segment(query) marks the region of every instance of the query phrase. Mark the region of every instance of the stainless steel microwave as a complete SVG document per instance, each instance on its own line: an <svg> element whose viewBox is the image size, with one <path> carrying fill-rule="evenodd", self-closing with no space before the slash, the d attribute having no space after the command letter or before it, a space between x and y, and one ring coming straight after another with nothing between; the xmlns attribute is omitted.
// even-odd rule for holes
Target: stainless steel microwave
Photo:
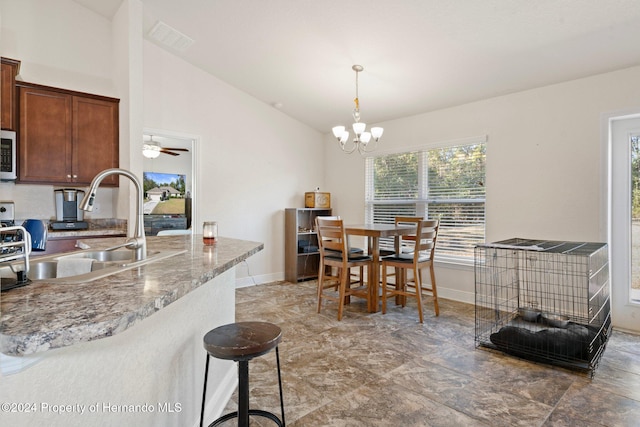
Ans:
<svg viewBox="0 0 640 427"><path fill-rule="evenodd" d="M16 132L6 130L2 130L1 133L0 158L0 180L6 181L7 180L17 180L16 165Z"/></svg>

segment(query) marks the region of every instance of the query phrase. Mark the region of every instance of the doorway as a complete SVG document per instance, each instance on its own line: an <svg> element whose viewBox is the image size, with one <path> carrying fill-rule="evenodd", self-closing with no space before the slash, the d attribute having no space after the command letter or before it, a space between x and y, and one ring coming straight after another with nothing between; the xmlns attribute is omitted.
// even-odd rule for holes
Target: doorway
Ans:
<svg viewBox="0 0 640 427"><path fill-rule="evenodd" d="M194 224L198 224L197 206L198 202L196 178L197 174L196 153L198 146L199 137L192 135L156 129L144 128L143 135L145 143L151 142L160 147L160 153L154 158L143 157L143 175L145 191L145 227L150 235L156 235L158 231L170 230L174 231L183 229L194 230Z"/></svg>
<svg viewBox="0 0 640 427"><path fill-rule="evenodd" d="M608 143L609 153L608 219L610 257L612 320L615 327L633 331L639 331L640 317L640 149L639 145L640 131L640 113L609 118L609 139Z"/></svg>

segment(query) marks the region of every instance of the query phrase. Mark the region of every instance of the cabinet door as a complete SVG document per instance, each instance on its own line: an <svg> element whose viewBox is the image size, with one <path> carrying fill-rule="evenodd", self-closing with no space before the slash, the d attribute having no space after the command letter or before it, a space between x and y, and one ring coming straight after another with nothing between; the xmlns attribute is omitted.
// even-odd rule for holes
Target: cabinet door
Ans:
<svg viewBox="0 0 640 427"><path fill-rule="evenodd" d="M1 104L0 108L1 112L1 118L0 120L2 129L6 129L15 130L16 128L14 106L15 108L15 95L14 84L17 71L17 65L7 63L3 58L1 66L1 83L0 92Z"/></svg>
<svg viewBox="0 0 640 427"><path fill-rule="evenodd" d="M89 184L95 175L103 170L111 168L117 168L119 164L118 142L118 103L96 99L73 96L73 144L72 167L75 177L74 182L81 184ZM118 186L118 176L113 175L104 179L102 185Z"/></svg>
<svg viewBox="0 0 640 427"><path fill-rule="evenodd" d="M32 183L71 182L71 127L72 97L58 92L37 88L19 87L20 110L19 149L18 169L20 182Z"/></svg>

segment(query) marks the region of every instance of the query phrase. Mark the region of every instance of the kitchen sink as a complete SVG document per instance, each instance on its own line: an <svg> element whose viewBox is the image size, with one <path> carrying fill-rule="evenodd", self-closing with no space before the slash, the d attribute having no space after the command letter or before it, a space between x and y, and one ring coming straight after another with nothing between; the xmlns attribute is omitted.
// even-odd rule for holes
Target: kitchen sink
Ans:
<svg viewBox="0 0 640 427"><path fill-rule="evenodd" d="M135 252L128 249L112 251L85 251L57 257L57 259L66 258L89 258L104 262L128 262L135 261L134 258ZM149 257L157 254L159 252L150 252L146 255Z"/></svg>
<svg viewBox="0 0 640 427"><path fill-rule="evenodd" d="M101 251L84 251L70 254L70 255L59 256L55 259L70 258L89 258L101 262L133 262L135 261L134 257L135 253L133 250L125 249L120 250L115 250L109 251L105 250ZM147 254L147 258L152 258L161 253L158 251L149 251Z"/></svg>
<svg viewBox="0 0 640 427"><path fill-rule="evenodd" d="M52 283L69 284L85 283L105 277L144 265L166 259L186 252L186 250L176 251L148 251L146 259L135 261L133 250L123 249L125 250L101 251L83 251L41 259L31 259L28 277L32 282L43 281ZM65 277L57 277L58 260L65 258L89 258L94 259L91 272ZM8 266L2 266L0 270L0 277L15 279L16 275Z"/></svg>
<svg viewBox="0 0 640 427"><path fill-rule="evenodd" d="M33 281L34 280L55 279L57 276L57 261L43 261L41 262L32 262L29 271L28 278ZM103 269L108 265L102 262L94 262L92 265L92 272Z"/></svg>

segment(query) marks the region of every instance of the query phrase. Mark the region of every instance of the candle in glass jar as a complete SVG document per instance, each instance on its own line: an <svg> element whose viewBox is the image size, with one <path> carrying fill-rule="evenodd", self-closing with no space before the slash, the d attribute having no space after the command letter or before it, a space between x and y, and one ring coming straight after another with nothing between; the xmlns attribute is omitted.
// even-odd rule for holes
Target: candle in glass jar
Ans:
<svg viewBox="0 0 640 427"><path fill-rule="evenodd" d="M203 222L203 243L206 245L212 245L216 242L218 235L218 227L217 222L213 221Z"/></svg>

